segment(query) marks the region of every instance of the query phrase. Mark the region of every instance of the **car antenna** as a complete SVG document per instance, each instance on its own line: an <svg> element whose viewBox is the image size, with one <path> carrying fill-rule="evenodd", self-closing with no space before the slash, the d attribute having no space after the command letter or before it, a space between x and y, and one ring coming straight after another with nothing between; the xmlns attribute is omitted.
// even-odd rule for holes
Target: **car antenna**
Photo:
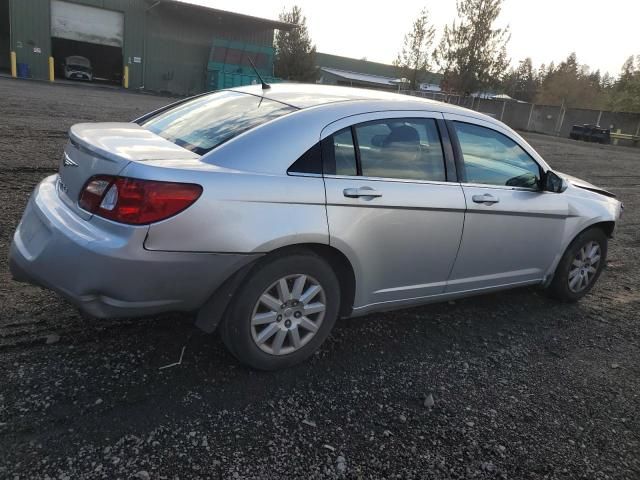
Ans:
<svg viewBox="0 0 640 480"><path fill-rule="evenodd" d="M266 90L271 88L271 86L264 81L257 69L254 63L248 55L247 56L247 57L256 75L259 79L261 81L261 85L263 90Z"/></svg>

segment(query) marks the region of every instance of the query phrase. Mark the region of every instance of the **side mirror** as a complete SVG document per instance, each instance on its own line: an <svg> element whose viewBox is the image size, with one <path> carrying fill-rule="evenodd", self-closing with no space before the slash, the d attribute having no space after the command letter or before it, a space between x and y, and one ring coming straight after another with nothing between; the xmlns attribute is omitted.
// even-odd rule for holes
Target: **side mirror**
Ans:
<svg viewBox="0 0 640 480"><path fill-rule="evenodd" d="M568 187L567 181L550 170L549 170L544 174L543 185L543 190L555 193L561 193L565 191Z"/></svg>

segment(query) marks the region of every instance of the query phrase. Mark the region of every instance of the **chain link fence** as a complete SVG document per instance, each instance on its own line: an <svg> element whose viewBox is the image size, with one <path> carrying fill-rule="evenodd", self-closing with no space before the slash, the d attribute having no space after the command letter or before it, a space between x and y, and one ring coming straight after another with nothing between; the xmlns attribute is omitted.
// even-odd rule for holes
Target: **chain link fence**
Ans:
<svg viewBox="0 0 640 480"><path fill-rule="evenodd" d="M621 133L640 137L640 113L630 113L571 108L565 108L560 106L538 105L524 102L496 100L476 97L447 94L439 92L409 91L402 91L403 94L431 99L464 107L489 115L505 123L515 130L528 131L568 138L573 125L593 124L610 129L612 133ZM631 140L613 139L612 143L621 145L640 146L640 142Z"/></svg>

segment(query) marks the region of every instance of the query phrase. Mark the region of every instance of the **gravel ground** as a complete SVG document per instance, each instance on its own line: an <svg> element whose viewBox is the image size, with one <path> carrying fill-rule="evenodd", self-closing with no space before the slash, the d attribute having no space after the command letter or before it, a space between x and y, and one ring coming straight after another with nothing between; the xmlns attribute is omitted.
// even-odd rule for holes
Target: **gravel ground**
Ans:
<svg viewBox="0 0 640 480"><path fill-rule="evenodd" d="M640 302L640 182L638 149L593 145L535 135L525 136L554 167L612 190L626 203L626 215L611 245L607 268L593 292L577 305L555 303L533 288L342 321L321 350L309 362L284 372L258 373L239 366L224 349L217 336L197 333L187 315L166 315L144 320L94 321L82 319L75 309L52 293L11 281L6 260L11 236L35 183L55 169L69 125L81 121L127 120L170 101L166 98L128 93L109 89L29 83L0 78L0 315L0 478L481 478L640 479L640 336L636 327ZM186 344L182 365L160 370L161 366L176 362Z"/></svg>

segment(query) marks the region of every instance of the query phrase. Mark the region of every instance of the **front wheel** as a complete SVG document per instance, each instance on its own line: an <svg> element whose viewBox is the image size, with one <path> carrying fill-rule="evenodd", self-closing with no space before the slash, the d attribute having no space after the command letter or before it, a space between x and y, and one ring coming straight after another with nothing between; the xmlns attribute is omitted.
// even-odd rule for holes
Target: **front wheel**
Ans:
<svg viewBox="0 0 640 480"><path fill-rule="evenodd" d="M569 246L558 265L552 282L549 287L550 294L556 298L565 301L574 302L579 300L589 292L598 279L605 265L607 252L607 237L600 228L591 228L578 235Z"/></svg>
<svg viewBox="0 0 640 480"><path fill-rule="evenodd" d="M274 370L291 366L308 358L327 338L337 318L340 304L340 293L338 281L332 268L321 258L311 253L297 252L287 255L278 255L267 259L252 272L237 292L221 327L222 340L233 355L244 364L260 370Z"/></svg>

